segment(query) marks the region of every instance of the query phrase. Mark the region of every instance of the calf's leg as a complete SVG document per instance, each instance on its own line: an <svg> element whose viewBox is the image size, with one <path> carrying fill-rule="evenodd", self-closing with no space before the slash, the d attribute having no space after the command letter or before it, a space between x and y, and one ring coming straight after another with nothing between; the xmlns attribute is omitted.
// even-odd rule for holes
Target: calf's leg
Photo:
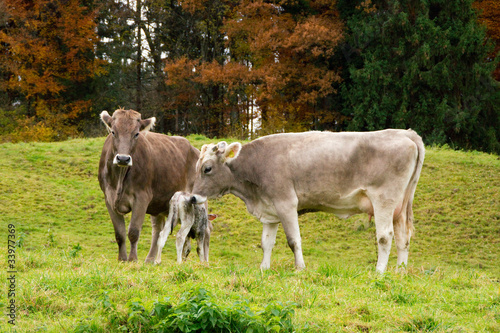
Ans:
<svg viewBox="0 0 500 333"><path fill-rule="evenodd" d="M205 249L204 245L205 241L205 236L203 232L202 234L198 236L197 241L197 251L200 261L201 262L207 261L205 259Z"/></svg>
<svg viewBox="0 0 500 333"><path fill-rule="evenodd" d="M208 262L209 260L209 251L210 235L210 231L208 225L206 230L203 244L200 245L204 247L204 261Z"/></svg>
<svg viewBox="0 0 500 333"><path fill-rule="evenodd" d="M159 235L157 242L157 250L155 262L158 265L161 261L161 253L169 235L172 231L175 226L180 222L179 209L177 204L178 198L180 192L176 192L171 199L169 205L169 211L168 216L164 225Z"/></svg>
<svg viewBox="0 0 500 333"><path fill-rule="evenodd" d="M176 243L177 259L177 263L182 263L183 255L183 251L185 247L187 242L188 242L190 247L190 241L187 237L191 228L193 224L193 219L189 219L185 220L181 220L181 227L176 236ZM187 258L187 253L186 256Z"/></svg>
<svg viewBox="0 0 500 333"><path fill-rule="evenodd" d="M125 223L124 216L119 214L115 212L111 206L110 206L106 200L106 205L109 214L112 221L115 233L115 238L117 242L119 250L118 256L118 260L123 261L127 261L126 238L126 228Z"/></svg>

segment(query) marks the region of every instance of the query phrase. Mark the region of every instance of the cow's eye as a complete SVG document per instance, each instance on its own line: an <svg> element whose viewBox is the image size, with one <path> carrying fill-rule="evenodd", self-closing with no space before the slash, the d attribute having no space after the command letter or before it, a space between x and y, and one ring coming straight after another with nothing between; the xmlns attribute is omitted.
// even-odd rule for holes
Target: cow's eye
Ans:
<svg viewBox="0 0 500 333"><path fill-rule="evenodd" d="M139 134L139 132L137 132L134 136L134 138L138 138Z"/></svg>
<svg viewBox="0 0 500 333"><path fill-rule="evenodd" d="M206 166L203 171L206 175L207 174L211 172L212 171L212 167L210 166Z"/></svg>
<svg viewBox="0 0 500 333"><path fill-rule="evenodd" d="M111 131L112 136L115 137L115 132L113 131Z"/></svg>

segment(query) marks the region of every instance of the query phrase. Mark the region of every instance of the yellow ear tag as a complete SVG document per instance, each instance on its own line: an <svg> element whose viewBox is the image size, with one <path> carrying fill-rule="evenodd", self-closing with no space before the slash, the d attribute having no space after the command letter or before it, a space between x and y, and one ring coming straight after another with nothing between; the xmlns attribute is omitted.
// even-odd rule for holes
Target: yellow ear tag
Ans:
<svg viewBox="0 0 500 333"><path fill-rule="evenodd" d="M227 156L229 158L233 158L235 155L235 153L232 149Z"/></svg>

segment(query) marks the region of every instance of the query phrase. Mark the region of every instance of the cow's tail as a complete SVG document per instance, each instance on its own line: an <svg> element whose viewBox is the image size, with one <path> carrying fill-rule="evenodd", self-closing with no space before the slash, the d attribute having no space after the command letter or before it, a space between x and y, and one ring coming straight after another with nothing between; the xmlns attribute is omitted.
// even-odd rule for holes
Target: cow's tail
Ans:
<svg viewBox="0 0 500 333"><path fill-rule="evenodd" d="M413 221L414 221L412 206L415 192L420 175L422 169L425 156L425 149L422 138L414 131L410 129L406 133L407 137L413 141L417 147L417 159L414 171L410 179L410 181L406 190L403 205L404 208L406 204L406 229L410 237L414 231Z"/></svg>

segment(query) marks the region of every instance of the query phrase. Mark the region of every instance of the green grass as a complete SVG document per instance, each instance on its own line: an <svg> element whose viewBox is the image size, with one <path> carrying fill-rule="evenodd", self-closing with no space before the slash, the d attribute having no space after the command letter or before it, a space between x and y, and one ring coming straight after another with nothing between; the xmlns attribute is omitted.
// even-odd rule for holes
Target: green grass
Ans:
<svg viewBox="0 0 500 333"><path fill-rule="evenodd" d="M257 314L271 304L285 304L294 310L292 321L296 331L315 332L500 332L500 160L497 156L474 152L453 151L447 148L427 148L426 159L414 201L415 233L411 243L409 265L405 271L395 270L396 254L394 244L388 271L383 277L375 273L376 251L374 226L363 214L342 220L325 213L306 214L300 217L306 271L296 272L293 267L293 255L286 244L284 233L280 229L272 258L272 270L262 272L258 268L263 255L260 246L261 224L247 212L243 202L231 195L210 202L210 210L220 216L214 222L210 251L210 265L201 265L193 253L183 265L175 264L175 246L171 235L164 249L161 266L142 264L150 245L151 226L147 219L141 234L138 263L118 263L113 228L107 213L96 175L103 138L51 143L0 144L0 220L1 312L7 313L7 244L8 224L15 224L18 247L16 254L16 288L17 320L15 328L20 332L57 332L90 331L94 332L139 331L133 315L133 304L145 305L147 316L154 304L169 299L173 308L181 308L186 294L202 288L211 295L209 302L215 309L233 309L238 302L244 302ZM191 142L198 147L210 141L202 136L190 136ZM0 326L2 332L10 330L6 315L2 315Z"/></svg>

